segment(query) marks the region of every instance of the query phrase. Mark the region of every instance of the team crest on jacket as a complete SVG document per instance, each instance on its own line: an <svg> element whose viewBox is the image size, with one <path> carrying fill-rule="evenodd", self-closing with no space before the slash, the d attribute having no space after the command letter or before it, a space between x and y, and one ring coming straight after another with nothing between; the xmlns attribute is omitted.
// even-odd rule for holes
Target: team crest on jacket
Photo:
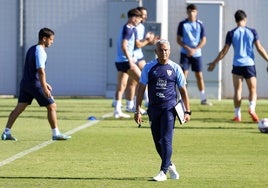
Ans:
<svg viewBox="0 0 268 188"><path fill-rule="evenodd" d="M167 70L168 77L169 76L171 76L172 72L171 70Z"/></svg>

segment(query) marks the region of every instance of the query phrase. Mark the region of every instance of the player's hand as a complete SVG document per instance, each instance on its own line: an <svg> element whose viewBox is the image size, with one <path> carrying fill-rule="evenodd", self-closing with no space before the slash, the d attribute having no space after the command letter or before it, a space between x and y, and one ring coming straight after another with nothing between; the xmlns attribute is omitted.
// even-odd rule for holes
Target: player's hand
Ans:
<svg viewBox="0 0 268 188"><path fill-rule="evenodd" d="M134 119L137 124L140 125L141 125L142 121L143 122L141 113L135 113L134 115Z"/></svg>
<svg viewBox="0 0 268 188"><path fill-rule="evenodd" d="M154 45L160 40L160 36L156 35L153 40L151 44Z"/></svg>
<svg viewBox="0 0 268 188"><path fill-rule="evenodd" d="M47 83L47 89L50 91L52 91L52 86L51 85Z"/></svg>
<svg viewBox="0 0 268 188"><path fill-rule="evenodd" d="M149 43L149 44L153 44L154 42L155 34L152 32L148 32L145 37L146 39Z"/></svg>
<svg viewBox="0 0 268 188"><path fill-rule="evenodd" d="M185 113L184 118L186 122L190 121L190 115L189 114L186 114Z"/></svg>
<svg viewBox="0 0 268 188"><path fill-rule="evenodd" d="M209 71L213 71L216 65L216 64L212 62L207 64L208 66L207 70Z"/></svg>
<svg viewBox="0 0 268 188"><path fill-rule="evenodd" d="M50 98L51 96L51 92L48 88L44 88L43 90L44 94L47 98Z"/></svg>
<svg viewBox="0 0 268 188"><path fill-rule="evenodd" d="M197 50L194 48L188 48L187 51L188 51L187 55L188 57L192 57L196 52Z"/></svg>

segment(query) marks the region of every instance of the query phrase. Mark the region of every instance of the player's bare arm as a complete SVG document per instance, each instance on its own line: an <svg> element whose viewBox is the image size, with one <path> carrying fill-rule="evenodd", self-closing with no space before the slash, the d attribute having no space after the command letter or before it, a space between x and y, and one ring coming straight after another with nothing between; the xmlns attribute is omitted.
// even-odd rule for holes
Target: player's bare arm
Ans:
<svg viewBox="0 0 268 188"><path fill-rule="evenodd" d="M187 45L183 43L182 38L182 36L178 35L177 38L177 43L182 47L186 49L188 53L187 54L188 56L192 56L192 54L194 54L196 50L192 48L191 48Z"/></svg>
<svg viewBox="0 0 268 188"><path fill-rule="evenodd" d="M141 48L145 46L153 43L155 37L154 33L150 32L148 32L145 37L145 39L141 40L137 40L135 41L135 45L137 48Z"/></svg>
<svg viewBox="0 0 268 188"><path fill-rule="evenodd" d="M127 47L128 43L128 40L123 40L122 42L122 46L121 47L123 52L126 56L129 61L130 65L132 63L135 63L129 52Z"/></svg>
<svg viewBox="0 0 268 188"><path fill-rule="evenodd" d="M229 51L230 45L225 44L225 45L218 55L215 60L210 63L208 63L208 69L206 70L210 71L213 71L216 65L220 60L224 58L224 57L227 53Z"/></svg>
<svg viewBox="0 0 268 188"><path fill-rule="evenodd" d="M179 88L180 93L185 106L185 108L187 112L191 112L190 108L190 104L187 90L186 86ZM185 119L186 121L190 121L190 113L185 113Z"/></svg>
<svg viewBox="0 0 268 188"><path fill-rule="evenodd" d="M142 116L140 111L141 107L144 94L146 86L147 85L144 85L140 83L139 83L137 87L136 105L136 111L134 117L134 121L135 119L136 123L140 125L142 122Z"/></svg>
<svg viewBox="0 0 268 188"><path fill-rule="evenodd" d="M38 70L38 74L41 85L44 93L47 97L51 97L51 91L52 89L50 85L48 83L47 85L46 78L46 74L44 68L39 68Z"/></svg>

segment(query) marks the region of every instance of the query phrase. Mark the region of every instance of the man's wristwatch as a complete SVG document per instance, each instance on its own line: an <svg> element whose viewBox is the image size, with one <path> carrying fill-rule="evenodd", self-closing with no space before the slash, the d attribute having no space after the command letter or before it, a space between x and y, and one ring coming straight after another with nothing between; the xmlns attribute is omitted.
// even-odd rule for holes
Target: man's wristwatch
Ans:
<svg viewBox="0 0 268 188"><path fill-rule="evenodd" d="M191 115L192 112L190 111L185 111L185 114Z"/></svg>

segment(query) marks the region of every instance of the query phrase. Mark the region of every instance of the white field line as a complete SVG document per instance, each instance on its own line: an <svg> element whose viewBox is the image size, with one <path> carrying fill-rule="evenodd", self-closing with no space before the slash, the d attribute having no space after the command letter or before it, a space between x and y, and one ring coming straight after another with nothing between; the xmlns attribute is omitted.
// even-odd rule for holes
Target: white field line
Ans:
<svg viewBox="0 0 268 188"><path fill-rule="evenodd" d="M33 152L41 149L55 142L56 141L50 140L48 141L46 141L31 148L23 151L12 156L11 157L4 160L0 162L0 167L1 167L12 162L29 154ZM87 128L99 122L100 120L94 120L73 129L63 134L70 135L71 135L79 131ZM104 114L101 119L101 120L108 117L111 117L112 115L112 113L108 113L110 114Z"/></svg>

